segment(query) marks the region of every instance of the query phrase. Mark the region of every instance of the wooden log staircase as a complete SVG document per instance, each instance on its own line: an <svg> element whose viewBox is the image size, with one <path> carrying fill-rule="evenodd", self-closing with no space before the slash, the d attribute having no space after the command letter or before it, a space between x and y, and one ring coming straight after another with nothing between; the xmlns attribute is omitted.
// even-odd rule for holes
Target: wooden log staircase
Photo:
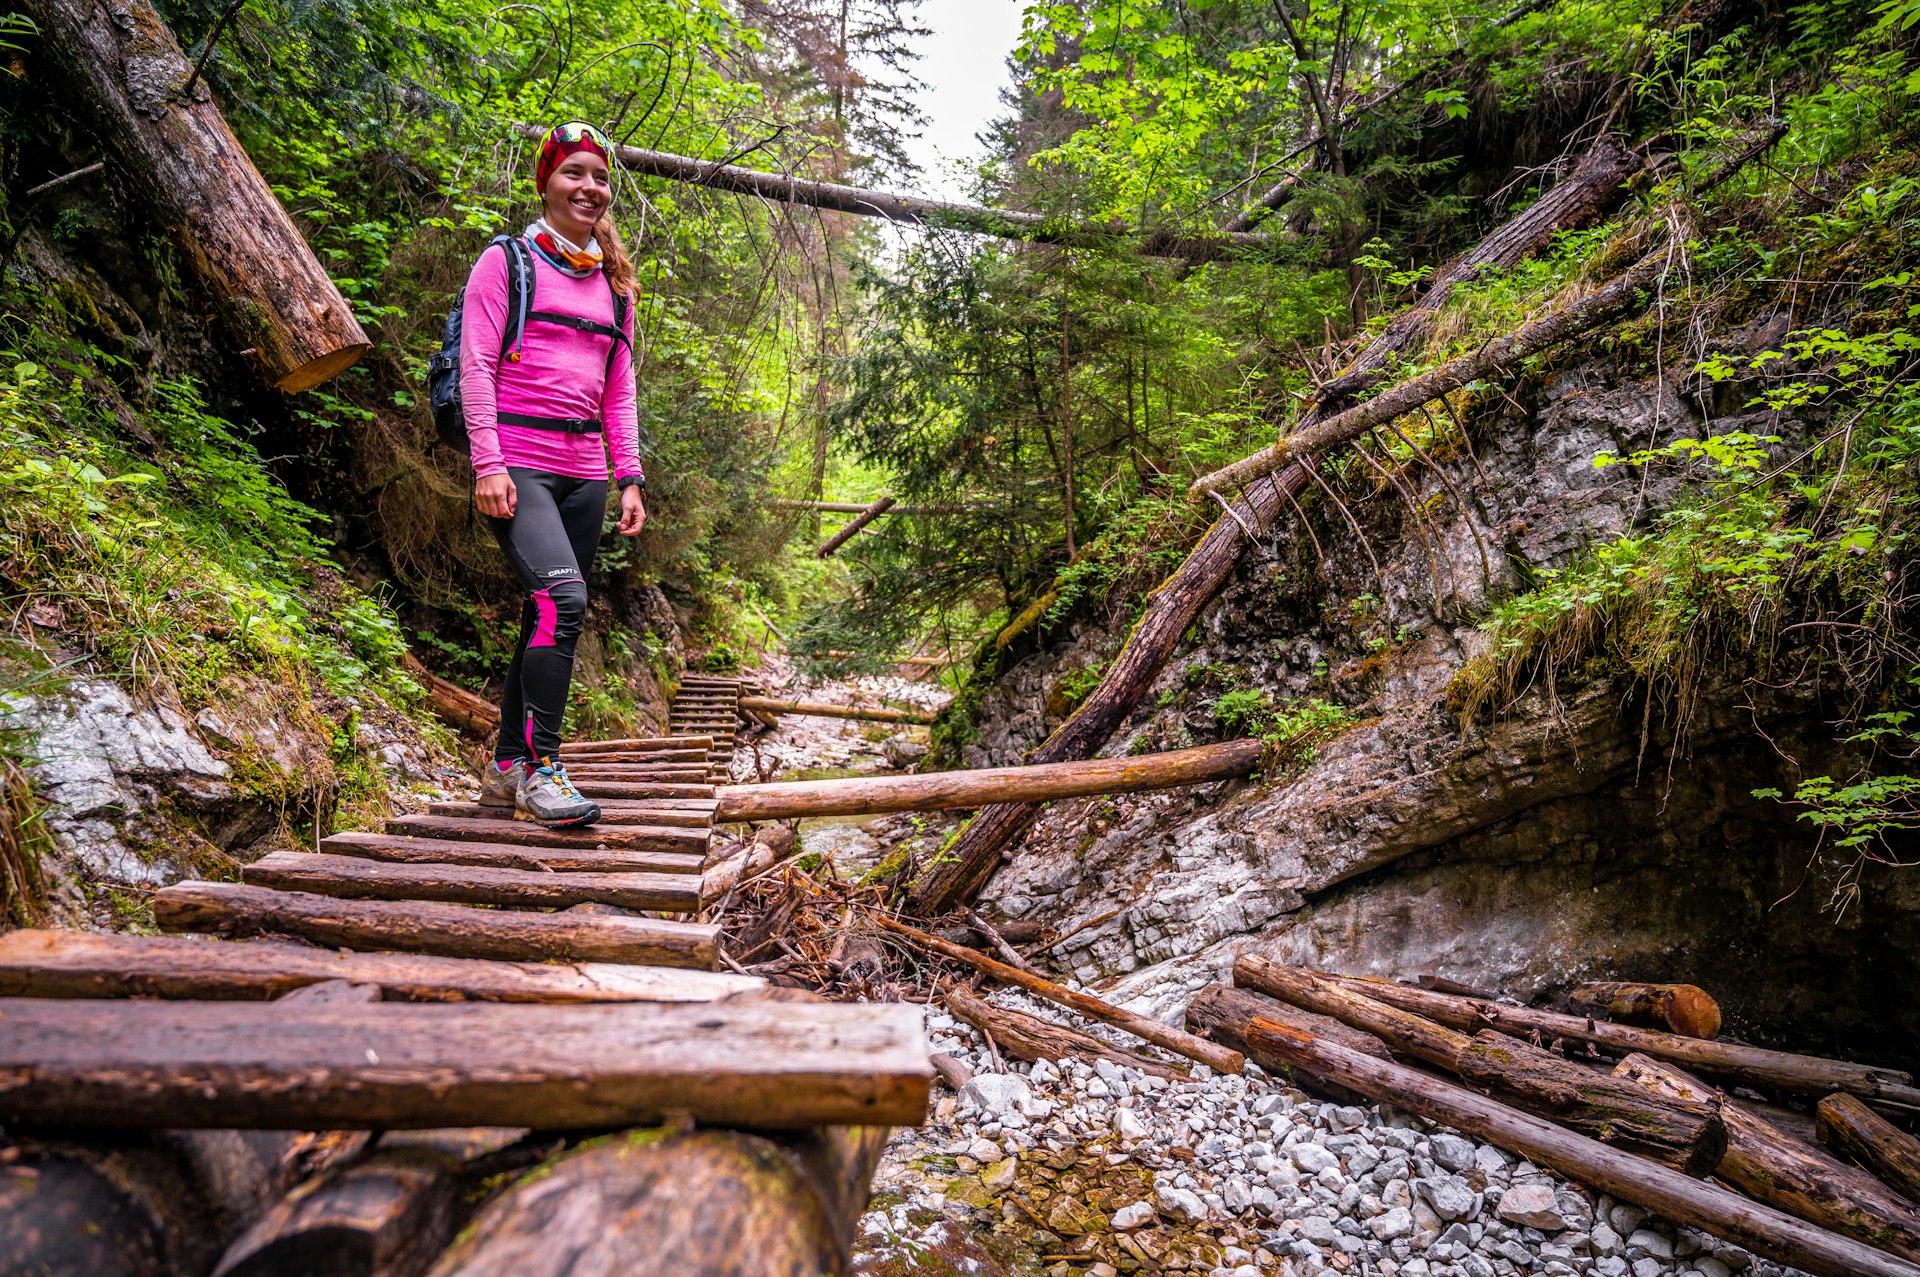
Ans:
<svg viewBox="0 0 1920 1277"><path fill-rule="evenodd" d="M842 1270L858 1205L886 1127L924 1121L931 1073L918 1006L834 1004L719 970L717 927L695 920L713 836L716 783L728 779L741 681L697 676L674 699L669 737L572 743L562 753L579 788L604 806L599 825L554 831L470 801L441 802L372 831L331 834L309 852L275 852L243 868L240 883L187 881L155 893L161 937L21 930L0 937L0 1125L86 1138L132 1130L378 1131L381 1150L405 1131L479 1127L567 1133L666 1125L666 1138L630 1147L647 1192L671 1197L686 1177L644 1170L703 1158L776 1157L792 1167L789 1209L835 1222L790 1260L766 1254L767 1271ZM357 1203L304 1202L256 1218L218 1272L241 1271L269 1251L286 1273L308 1270L287 1255L339 1253L343 1234L358 1235L368 1256L394 1249L371 1232L354 1234ZM494 1271L485 1246L513 1250L512 1272L559 1271L514 1251L519 1214L533 1208L511 1189L482 1211L463 1249L448 1253L452 1231L399 1247L406 1264L371 1263L359 1272ZM684 1238L622 1238L618 1219L605 1219L602 1238L575 1237L547 1252L574 1265L582 1248L651 1252L663 1272L720 1272L701 1251L716 1219ZM332 1193L331 1184L419 1182L446 1196L445 1175L337 1174L295 1192ZM388 1201L364 1221L367 1230L448 1212ZM623 1213L673 1217L686 1203L639 1211L628 1200ZM325 1219L309 1245L297 1230ZM0 1193L0 1231L10 1208Z"/></svg>

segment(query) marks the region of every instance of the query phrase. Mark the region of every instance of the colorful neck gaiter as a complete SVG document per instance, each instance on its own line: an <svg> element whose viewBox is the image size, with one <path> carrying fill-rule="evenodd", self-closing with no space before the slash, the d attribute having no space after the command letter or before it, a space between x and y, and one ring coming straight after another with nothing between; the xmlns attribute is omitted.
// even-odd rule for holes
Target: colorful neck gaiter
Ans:
<svg viewBox="0 0 1920 1277"><path fill-rule="evenodd" d="M602 267L602 250L595 238L590 236L585 247L577 246L553 229L543 216L527 227L524 233L529 242L557 269L575 278L586 278Z"/></svg>

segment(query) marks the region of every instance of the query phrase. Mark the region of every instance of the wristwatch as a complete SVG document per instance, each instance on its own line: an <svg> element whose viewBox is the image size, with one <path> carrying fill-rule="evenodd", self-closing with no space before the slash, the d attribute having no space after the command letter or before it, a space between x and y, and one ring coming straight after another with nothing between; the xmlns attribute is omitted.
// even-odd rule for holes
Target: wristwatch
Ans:
<svg viewBox="0 0 1920 1277"><path fill-rule="evenodd" d="M646 484L645 474L638 474L621 477L617 482L617 487L623 489L629 486L645 490Z"/></svg>

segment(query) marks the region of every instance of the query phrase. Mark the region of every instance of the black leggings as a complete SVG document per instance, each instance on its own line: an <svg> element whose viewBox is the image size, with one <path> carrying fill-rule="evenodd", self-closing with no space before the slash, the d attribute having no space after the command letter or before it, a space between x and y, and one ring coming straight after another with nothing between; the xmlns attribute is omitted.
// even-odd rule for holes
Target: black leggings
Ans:
<svg viewBox="0 0 1920 1277"><path fill-rule="evenodd" d="M488 518L496 537L529 594L523 603L520 635L506 679L501 710L501 726L494 753L497 761L557 759L577 640L584 623L588 597L584 577L592 564L602 532L608 481L573 478L525 468L508 467L518 500L512 519Z"/></svg>

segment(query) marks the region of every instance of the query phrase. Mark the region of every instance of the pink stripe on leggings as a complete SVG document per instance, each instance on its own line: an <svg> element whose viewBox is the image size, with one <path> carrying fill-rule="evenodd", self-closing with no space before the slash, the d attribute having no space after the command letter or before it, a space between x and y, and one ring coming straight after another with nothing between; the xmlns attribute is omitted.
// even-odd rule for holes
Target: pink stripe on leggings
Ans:
<svg viewBox="0 0 1920 1277"><path fill-rule="evenodd" d="M548 589L542 589L531 593L537 614L536 628L528 643L528 648L556 646L557 622L557 607Z"/></svg>

